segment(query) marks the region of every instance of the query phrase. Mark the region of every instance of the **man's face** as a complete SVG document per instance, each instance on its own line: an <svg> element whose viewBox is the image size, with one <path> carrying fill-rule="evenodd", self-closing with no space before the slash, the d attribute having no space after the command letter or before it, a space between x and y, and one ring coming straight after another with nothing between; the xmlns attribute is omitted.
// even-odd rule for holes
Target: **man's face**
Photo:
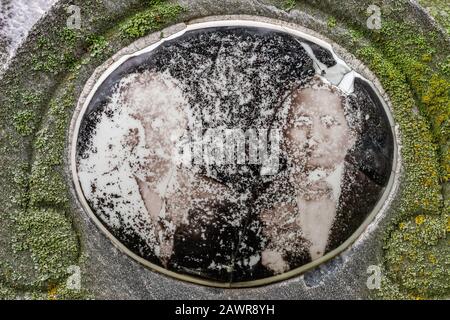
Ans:
<svg viewBox="0 0 450 320"><path fill-rule="evenodd" d="M289 141L288 146L288 151L294 159L300 156L306 157L308 165L326 168L331 168L343 161L349 147L354 143L345 116L341 98L339 94L326 88L317 89L307 88L295 92L293 98L289 116L288 128L286 132L286 137Z"/></svg>

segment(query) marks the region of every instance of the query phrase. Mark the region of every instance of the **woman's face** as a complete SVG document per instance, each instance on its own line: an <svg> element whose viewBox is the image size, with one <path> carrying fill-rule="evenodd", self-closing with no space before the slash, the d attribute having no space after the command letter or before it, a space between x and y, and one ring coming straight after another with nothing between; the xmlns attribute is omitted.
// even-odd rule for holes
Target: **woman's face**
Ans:
<svg viewBox="0 0 450 320"><path fill-rule="evenodd" d="M341 97L338 93L326 88L317 89L309 88L297 90L294 94L289 115L288 128L286 132L286 137L288 141L288 151L293 158L306 157L306 161L309 166L315 166L325 168L331 168L343 161L354 140L350 132L345 116Z"/></svg>
<svg viewBox="0 0 450 320"><path fill-rule="evenodd" d="M137 76L133 83L128 87L125 96L129 107L134 117L140 121L145 131L146 144L151 148L158 149L162 156L169 159L174 156L174 148L176 143L185 132L187 125L187 120L186 116L182 110L184 101L183 95L181 91L177 86L174 79L167 75L163 75L155 73L147 72Z"/></svg>

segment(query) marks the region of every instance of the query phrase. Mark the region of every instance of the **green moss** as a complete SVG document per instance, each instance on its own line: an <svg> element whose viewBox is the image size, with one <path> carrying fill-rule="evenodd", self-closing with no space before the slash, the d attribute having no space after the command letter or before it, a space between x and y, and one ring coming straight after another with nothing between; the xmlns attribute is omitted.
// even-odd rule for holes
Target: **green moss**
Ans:
<svg viewBox="0 0 450 320"><path fill-rule="evenodd" d="M337 21L335 17L331 16L330 16L327 21L327 24L328 28L332 29L332 28L336 27L337 23Z"/></svg>
<svg viewBox="0 0 450 320"><path fill-rule="evenodd" d="M53 74L57 74L63 70L72 68L77 58L75 55L76 48L71 48L75 46L75 38L70 38L67 34L69 32L61 32L55 39L51 39L41 36L38 40L37 50L32 53L32 69L35 71L42 71ZM67 42L73 45L69 47L64 45L62 47L61 44Z"/></svg>
<svg viewBox="0 0 450 320"><path fill-rule="evenodd" d="M448 143L450 136L450 122L449 118L450 112L450 82L436 74L433 74L421 99L422 104L425 111L432 122L433 133L439 141L438 141L441 148L442 165L441 172L442 170L441 178L444 183L450 180L450 153L448 148L444 148Z"/></svg>
<svg viewBox="0 0 450 320"><path fill-rule="evenodd" d="M367 46L357 51L358 56L367 63L369 68L376 73L390 97L394 108L394 116L401 129L403 145L401 151L405 170L397 211L385 242L385 264L386 276L379 296L385 298L427 298L444 297L449 294L448 273L448 244L446 229L448 208L444 206L441 183L448 180L448 160L440 147L448 141L448 118L449 114L448 81L433 68L433 45L420 35L413 36L404 26L386 21L385 28L377 37L375 42L376 46ZM403 31L394 37L391 33L394 25ZM414 112L415 106L419 106L420 114ZM404 42L411 46L405 51ZM416 215L417 212L424 212L424 215Z"/></svg>
<svg viewBox="0 0 450 320"><path fill-rule="evenodd" d="M35 113L36 107L42 102L42 98L40 94L33 91L25 90L22 92L12 92L13 99L9 101L11 109L15 110L12 122L16 132L25 137L33 133L35 129L37 119Z"/></svg>
<svg viewBox="0 0 450 320"><path fill-rule="evenodd" d="M441 69L443 74L448 78L450 78L450 55L448 55L444 61L439 64L440 69Z"/></svg>
<svg viewBox="0 0 450 320"><path fill-rule="evenodd" d="M401 223L397 230L393 231L385 248L386 252L385 258L388 271L393 274L395 279L404 290L414 297L432 298L435 297L443 297L450 292L450 248L448 240L446 238L446 230L447 218L438 216L424 215L420 215L414 219Z"/></svg>
<svg viewBox="0 0 450 320"><path fill-rule="evenodd" d="M124 36L131 38L136 38L141 37L151 32L159 29L163 26L172 21L184 10L180 5L176 5L165 3L167 1L151 1L151 5L148 9L138 13L120 25L120 30Z"/></svg>
<svg viewBox="0 0 450 320"><path fill-rule="evenodd" d="M20 111L15 114L14 119L14 126L16 130L19 134L23 136L27 136L33 133L35 125L35 119L34 112L30 110L26 110L24 111Z"/></svg>
<svg viewBox="0 0 450 320"><path fill-rule="evenodd" d="M66 72L72 70L81 56L86 51L88 46L92 45L98 52L98 48L101 44L88 43L89 38L88 31L80 30L73 30L65 27L58 31L51 37L43 36L39 36L37 40L37 45L34 51L31 52L32 57L31 61L33 71L41 71L55 75L61 72Z"/></svg>
<svg viewBox="0 0 450 320"><path fill-rule="evenodd" d="M353 40L351 41L357 42L363 39L364 35L360 30L356 29L349 28L348 33L349 31L350 38Z"/></svg>
<svg viewBox="0 0 450 320"><path fill-rule="evenodd" d="M75 45L80 37L79 32L75 31L74 29L70 29L66 27L59 32L59 37L64 41L62 42L70 47Z"/></svg>
<svg viewBox="0 0 450 320"><path fill-rule="evenodd" d="M108 43L105 37L103 36L93 35L95 36L89 36L87 41L88 45L88 50L90 53L91 57L98 57L102 55L108 47Z"/></svg>
<svg viewBox="0 0 450 320"><path fill-rule="evenodd" d="M388 20L383 23L383 27L380 35L377 39L378 46L383 52L384 58L395 62L396 68L404 74L406 79L415 98L415 102L418 106L421 112L427 119L431 127L434 143L439 146L445 146L450 138L450 128L449 124L450 112L450 81L442 74L435 71L435 64L433 60L435 53L435 46L433 42L433 35L423 35L413 29L413 25L400 23ZM450 155L447 148L437 148L440 159L440 178L443 182L448 181L450 174L449 167Z"/></svg>
<svg viewBox="0 0 450 320"><path fill-rule="evenodd" d="M29 186L29 163L23 162L17 164L14 169L13 174L13 181L20 190L28 190ZM15 195L15 203L19 205L22 209L26 207L30 199L29 192L22 192Z"/></svg>
<svg viewBox="0 0 450 320"><path fill-rule="evenodd" d="M68 299L89 298L88 293L84 290L79 291L67 289L64 281L68 274L67 268L72 265L79 265L80 250L77 236L68 213L69 208L67 185L63 173L63 162L66 133L70 122L71 112L75 105L75 96L73 88L73 75L66 78L66 82L50 102L48 110L40 129L36 134L33 146L34 152L31 173L28 174L29 164L18 165L14 174L14 182L23 188L24 192L16 195L15 203L19 203L23 210L18 213L11 214L15 228L15 237L12 243L12 247L16 255L30 255L34 265L35 275L25 281L35 289L27 291L32 299L48 299L38 289L44 287L58 287L57 299ZM29 275L11 269L8 278L18 280ZM2 265L3 272L9 266Z"/></svg>
<svg viewBox="0 0 450 320"><path fill-rule="evenodd" d="M17 293L12 289L8 287L3 285L0 282L0 300L11 300L16 299L17 295Z"/></svg>
<svg viewBox="0 0 450 320"><path fill-rule="evenodd" d="M51 208L46 209L33 209L20 213L15 217L15 221L17 228L17 236L19 240L20 246L15 246L18 251L25 250L29 250L39 275L36 285L47 283L58 283L63 279L67 272L67 268L72 265L76 264L79 252L77 239L70 222L67 218L64 212Z"/></svg>
<svg viewBox="0 0 450 320"><path fill-rule="evenodd" d="M297 0L284 0L282 4L282 9L286 11L289 11L293 9L296 5Z"/></svg>
<svg viewBox="0 0 450 320"><path fill-rule="evenodd" d="M33 66L33 70L36 71L54 72L61 63L62 59L61 57L53 53L49 53L45 55L43 54L39 54L34 57L32 62Z"/></svg>
<svg viewBox="0 0 450 320"><path fill-rule="evenodd" d="M35 157L31 172L30 181L30 205L35 206L47 204L55 205L59 207L68 205L67 188L62 169L66 132L70 119L70 110L74 108L75 104L73 87L66 87L63 94L50 102L48 117L42 129L38 132L34 143Z"/></svg>

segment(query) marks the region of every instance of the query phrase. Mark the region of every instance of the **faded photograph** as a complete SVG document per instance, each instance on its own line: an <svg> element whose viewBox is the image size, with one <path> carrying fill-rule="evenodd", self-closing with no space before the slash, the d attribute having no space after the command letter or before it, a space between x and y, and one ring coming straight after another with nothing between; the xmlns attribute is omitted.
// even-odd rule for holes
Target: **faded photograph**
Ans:
<svg viewBox="0 0 450 320"><path fill-rule="evenodd" d="M166 43L154 51L134 58L111 76L98 90L91 102L80 131L77 163L78 177L86 199L95 215L125 247L152 263L178 273L213 281L236 282L259 280L299 268L322 257L345 242L362 224L380 199L388 180L392 163L392 138L388 121L376 96L362 80L354 78L354 91L349 95L314 70L314 62L325 56L328 69L338 64L322 49L283 33L252 28L212 28L206 32L193 31ZM264 162L248 161L252 150L264 153L258 139L252 140L245 134L244 149L235 149L246 163L195 162L211 145L193 146L192 137L195 126L203 134L213 128L218 135L228 129L239 129L246 133L255 130L266 133L278 130L282 137L263 146L279 143L276 170L267 175ZM310 56L305 45L312 46L317 55ZM338 78L336 71L331 71L334 79Z"/></svg>
<svg viewBox="0 0 450 320"><path fill-rule="evenodd" d="M258 203L263 226L262 230L268 239L268 244L261 254L262 264L276 274L282 273L319 258L346 240L343 234L350 226L348 220L361 218L352 216L356 214L363 216L371 196L356 198L358 203L351 202L360 191L377 194L383 189L359 171L349 160L352 151L358 138L362 135L360 114L349 114L349 101L336 87L326 84L317 79L311 87L295 89L288 104L288 115L284 127L284 139L282 147L288 161L288 169L275 179L260 197Z"/></svg>

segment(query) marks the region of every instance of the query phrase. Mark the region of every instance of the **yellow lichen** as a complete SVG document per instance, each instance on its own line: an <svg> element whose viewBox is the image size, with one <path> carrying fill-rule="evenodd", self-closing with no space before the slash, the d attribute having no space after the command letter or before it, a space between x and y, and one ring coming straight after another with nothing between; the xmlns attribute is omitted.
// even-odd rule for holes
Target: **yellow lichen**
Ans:
<svg viewBox="0 0 450 320"><path fill-rule="evenodd" d="M421 215L418 215L417 217L416 215L415 222L418 226L419 225L423 224L423 223L425 220L425 216Z"/></svg>
<svg viewBox="0 0 450 320"><path fill-rule="evenodd" d="M433 264L436 264L437 262L437 261L436 257L432 254L431 253L428 257L429 261Z"/></svg>
<svg viewBox="0 0 450 320"><path fill-rule="evenodd" d="M51 300L57 300L57 286L51 286L48 291L47 296L48 294L48 299Z"/></svg>

